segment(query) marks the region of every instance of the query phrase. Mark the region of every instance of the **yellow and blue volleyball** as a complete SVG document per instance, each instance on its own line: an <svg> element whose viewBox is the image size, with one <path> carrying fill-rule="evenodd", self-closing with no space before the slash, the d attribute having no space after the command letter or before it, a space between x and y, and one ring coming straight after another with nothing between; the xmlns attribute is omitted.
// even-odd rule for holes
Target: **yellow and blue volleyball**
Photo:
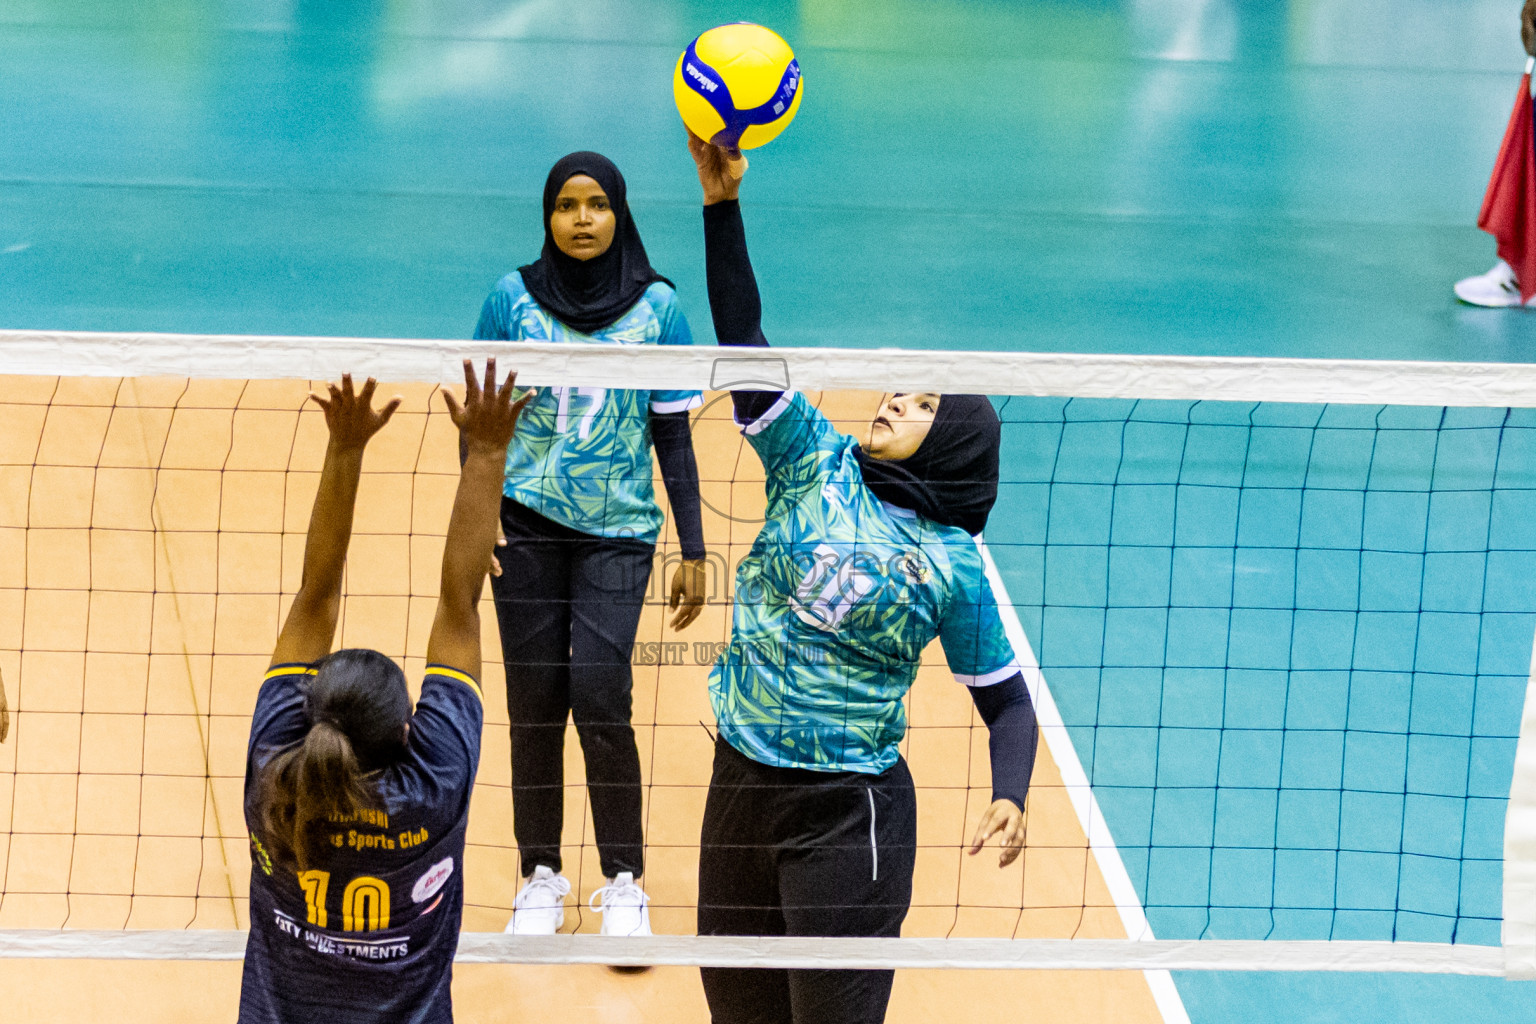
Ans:
<svg viewBox="0 0 1536 1024"><path fill-rule="evenodd" d="M684 123L697 137L726 148L750 149L760 146L778 136L794 117L801 102L803 87L799 66L789 45L771 29L752 23L734 23L709 29L690 43L678 61L674 76L674 96Z"/></svg>

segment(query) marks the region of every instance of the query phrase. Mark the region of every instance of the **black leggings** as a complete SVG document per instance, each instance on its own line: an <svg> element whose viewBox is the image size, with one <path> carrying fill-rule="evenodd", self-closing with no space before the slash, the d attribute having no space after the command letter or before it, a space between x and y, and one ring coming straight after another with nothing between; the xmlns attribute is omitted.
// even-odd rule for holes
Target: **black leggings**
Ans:
<svg viewBox="0 0 1536 1024"><path fill-rule="evenodd" d="M698 934L707 935L897 936L910 905L916 844L916 802L912 780L904 760L879 775L769 767L748 758L718 739L701 837ZM877 1024L884 1021L894 975L890 970L806 970L703 968L700 973L714 1024Z"/></svg>
<svg viewBox="0 0 1536 1024"><path fill-rule="evenodd" d="M583 750L596 839L603 873L610 878L627 871L640 878L644 869L639 756L631 723L631 653L654 556L654 545L643 541L598 537L563 527L504 497L501 518L508 545L497 550L503 571L492 583L503 654L510 722L514 829L525 877L541 864L560 871L564 799L563 751L567 717L573 718Z"/></svg>

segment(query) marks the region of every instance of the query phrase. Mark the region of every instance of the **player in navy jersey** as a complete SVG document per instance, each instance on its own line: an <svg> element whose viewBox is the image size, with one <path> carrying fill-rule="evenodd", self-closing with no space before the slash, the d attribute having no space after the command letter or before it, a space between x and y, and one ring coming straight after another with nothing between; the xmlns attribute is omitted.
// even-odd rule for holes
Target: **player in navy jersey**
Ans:
<svg viewBox="0 0 1536 1024"><path fill-rule="evenodd" d="M1023 808L1035 756L1038 729L1029 694L1003 628L977 541L996 497L1001 427L987 397L923 392L892 395L882 404L865 444L840 433L801 394L733 389L737 423L765 466L767 519L737 574L731 641L711 671L710 696L720 730L701 835L698 933L897 937L910 903L917 840L914 783L897 748L906 728L902 699L915 677L921 652L935 637L989 729L993 798L970 843L973 855L993 836L1001 836L1000 866L1013 862L1023 847ZM874 1024L885 1019L893 971L703 969L704 989L714 1024ZM723 345L767 345L761 331L761 303L747 250L737 196L740 182L722 149L689 139L703 189L708 288L717 337Z"/></svg>
<svg viewBox="0 0 1536 1024"><path fill-rule="evenodd" d="M492 583L506 669L515 832L525 879L507 930L519 934L552 934L562 925L569 880L560 872L564 805L564 744L568 719L574 723L582 748L599 860L608 884L599 889L604 934L650 935L646 895L638 884L644 869L640 759L631 722L632 652L663 518L653 493L651 448L655 448L683 555L670 583L677 630L692 622L703 606L704 554L698 479L687 412L703 403L698 391L553 387L531 402L509 451L502 509L504 539ZM595 152L577 152L558 160L548 175L543 194L543 248L539 259L503 277L486 300L475 332L476 339L616 345L690 345L692 337L671 283L652 268L627 202L625 180L613 163Z"/></svg>
<svg viewBox="0 0 1536 1024"><path fill-rule="evenodd" d="M465 829L482 732L481 657L478 603L491 558L506 448L526 398L513 402L513 374L497 389L494 360L488 360L483 390L465 361L466 396L462 407L446 389L443 395L467 453L447 531L437 612L428 638L426 676L413 714L403 672L389 657L370 649L331 650L340 607L342 579L365 446L399 406L399 398L373 410L374 380L355 393L349 376L314 400L324 409L329 441L307 536L301 585L290 609L257 699L246 766L245 814L251 840L250 933L244 962L239 1019L244 1024L359 1023L444 1024L452 1021L450 983L462 912Z"/></svg>

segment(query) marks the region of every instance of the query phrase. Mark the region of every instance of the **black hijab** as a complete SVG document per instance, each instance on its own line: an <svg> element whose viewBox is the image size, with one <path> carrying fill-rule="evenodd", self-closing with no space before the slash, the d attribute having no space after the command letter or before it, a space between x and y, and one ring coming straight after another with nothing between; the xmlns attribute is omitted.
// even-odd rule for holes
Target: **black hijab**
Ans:
<svg viewBox="0 0 1536 1024"><path fill-rule="evenodd" d="M614 323L638 301L650 284L659 281L672 284L652 269L627 204L625 179L613 163L598 153L581 151L563 157L550 171L543 192L544 240L540 260L519 268L525 287L543 309L574 330L588 334ZM603 254L585 261L564 254L554 242L549 225L556 199L567 180L579 174L595 179L607 195L616 220L613 242Z"/></svg>
<svg viewBox="0 0 1536 1024"><path fill-rule="evenodd" d="M884 502L912 510L937 523L961 527L974 536L980 533L996 500L999 480L1000 420L989 399L985 395L943 394L929 432L915 453L905 460L879 460L859 448L855 451L867 486Z"/></svg>

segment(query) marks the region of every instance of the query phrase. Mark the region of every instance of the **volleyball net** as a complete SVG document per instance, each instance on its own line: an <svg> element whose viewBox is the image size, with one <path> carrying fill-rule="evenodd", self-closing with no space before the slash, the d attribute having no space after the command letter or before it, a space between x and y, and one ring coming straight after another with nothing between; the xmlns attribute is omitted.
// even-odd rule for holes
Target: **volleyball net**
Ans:
<svg viewBox="0 0 1536 1024"><path fill-rule="evenodd" d="M461 358L494 355L530 386L706 390L694 424L712 588L703 616L683 633L664 626L665 583L680 554L670 524L664 529L633 659L654 939L602 938L582 899L557 939L501 936L518 886L504 686L490 593L483 608L487 726L468 832L463 960L784 966L1069 967L1166 969L1323 969L1536 975L1536 706L1528 697L1536 619L1536 412L1536 367L1496 365L806 349L760 351L379 340L0 332L0 669L14 721L0 752L0 955L219 959L240 956L249 866L241 781L251 708L298 572L326 439L322 416L304 400L315 381L371 374L406 402L366 456L338 642L385 651L419 681L458 466L456 438L436 390L462 381ZM1039 712L1043 740L1028 803L1025 853L1009 869L964 851L990 796L986 731L935 645L924 653L902 747L918 789L919 847L912 908L901 939L723 938L693 936L699 835L714 735L705 678L728 637L734 574L763 520L763 472L733 425L724 391L741 383L804 391L842 429L859 437L887 390L989 393L1003 418L1002 488L982 545L992 583ZM601 885L578 743L567 741L565 869L582 897Z"/></svg>

